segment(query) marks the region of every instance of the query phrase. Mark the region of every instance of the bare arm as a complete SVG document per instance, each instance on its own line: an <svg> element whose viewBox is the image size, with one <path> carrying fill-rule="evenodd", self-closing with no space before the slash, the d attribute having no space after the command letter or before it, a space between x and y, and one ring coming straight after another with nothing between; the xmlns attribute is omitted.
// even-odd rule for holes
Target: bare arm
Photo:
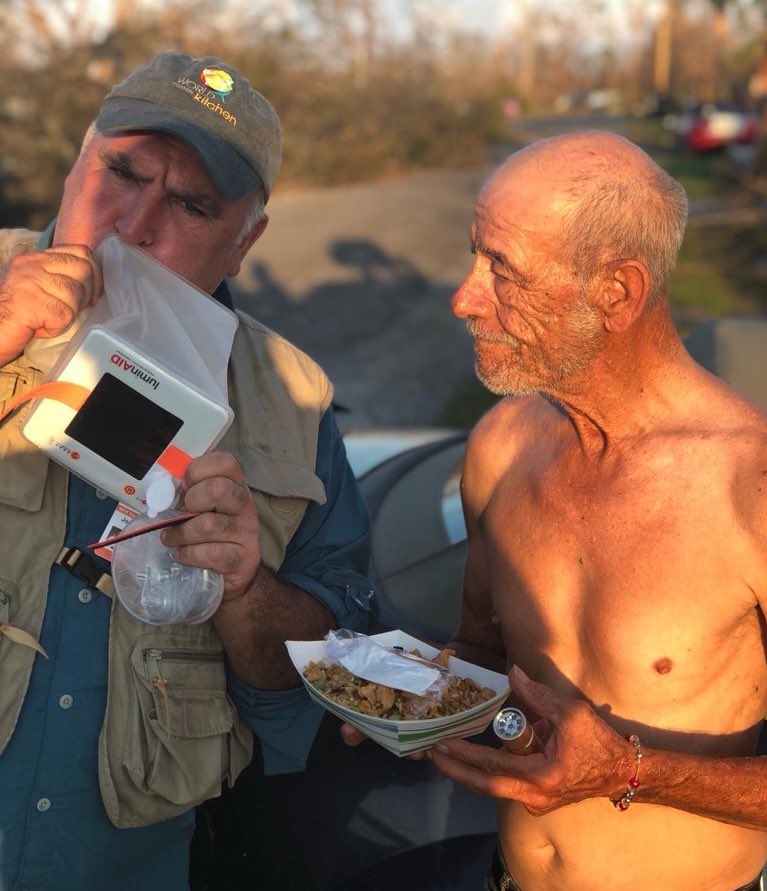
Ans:
<svg viewBox="0 0 767 891"><path fill-rule="evenodd" d="M225 584L223 600L212 621L222 641L231 668L243 682L259 689L286 689L301 684L283 644L286 638L319 639L335 624L331 611L309 594L276 578L261 562L258 512L239 464L226 452L213 452L191 462L185 477L184 508L200 514L182 525L163 531L163 543L176 549L178 562L215 569L224 576Z"/></svg>
<svg viewBox="0 0 767 891"><path fill-rule="evenodd" d="M645 776L640 800L683 810L716 820L762 831L767 831L767 757L709 758L668 752L645 750L643 761Z"/></svg>
<svg viewBox="0 0 767 891"><path fill-rule="evenodd" d="M523 756L454 739L438 744L429 754L435 765L445 774L479 794L519 801L533 814L539 815L588 798L620 799L636 769L635 748L604 722L585 701L558 696L544 685L533 682L515 670L510 673L511 688L523 706L545 718L550 728L543 754ZM652 749L642 746L639 786L631 807L652 804L671 807L723 822L767 832L767 757L707 757Z"/></svg>
<svg viewBox="0 0 767 891"><path fill-rule="evenodd" d="M501 672L506 671L506 656L504 650L500 626L495 620L486 575L482 545L481 541L472 527L476 521L470 521L467 514L468 550L464 573L463 594L461 610L461 621L454 640L451 645L461 659Z"/></svg>
<svg viewBox="0 0 767 891"><path fill-rule="evenodd" d="M262 564L252 584L241 596L225 600L213 618L214 625L224 645L228 662L235 673L243 682L260 689L285 689L298 686L301 681L290 660L284 641L288 639L315 640L323 638L329 629L336 626L335 620L329 608L301 589L283 582Z"/></svg>
<svg viewBox="0 0 767 891"><path fill-rule="evenodd" d="M488 487L485 453L491 446L481 424L471 435L467 447L461 484L462 506L467 529L468 546L464 572L461 620L455 639L452 645L461 659L501 672L506 670L506 658L500 626L495 618L486 566L486 562L480 526L482 512L486 504Z"/></svg>

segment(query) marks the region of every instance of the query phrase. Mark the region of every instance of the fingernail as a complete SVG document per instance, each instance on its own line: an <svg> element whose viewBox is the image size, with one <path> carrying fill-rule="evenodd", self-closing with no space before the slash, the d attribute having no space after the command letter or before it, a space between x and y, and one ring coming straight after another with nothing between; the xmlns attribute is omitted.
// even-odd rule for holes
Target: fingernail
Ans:
<svg viewBox="0 0 767 891"><path fill-rule="evenodd" d="M526 674L518 665L514 664L512 668L513 673L519 678L523 681L528 682L530 679Z"/></svg>
<svg viewBox="0 0 767 891"><path fill-rule="evenodd" d="M435 743L433 747L435 749L439 752L443 754L448 754L450 749L442 743Z"/></svg>

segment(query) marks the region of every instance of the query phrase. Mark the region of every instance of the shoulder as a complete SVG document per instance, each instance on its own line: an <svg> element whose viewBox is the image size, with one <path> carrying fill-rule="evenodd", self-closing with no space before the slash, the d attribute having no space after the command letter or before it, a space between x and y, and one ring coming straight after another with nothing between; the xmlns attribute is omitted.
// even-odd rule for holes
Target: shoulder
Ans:
<svg viewBox="0 0 767 891"><path fill-rule="evenodd" d="M318 375L325 376L319 365L298 347L277 333L242 311L237 309L236 313L239 321L237 337L242 343L243 347L259 353L281 358L281 361L289 361L311 370Z"/></svg>
<svg viewBox="0 0 767 891"><path fill-rule="evenodd" d="M697 425L704 437L709 439L718 448L732 457L732 465L734 469L751 465L752 460L763 461L767 447L767 412L744 397L727 383L713 376L709 376L709 386L700 396L690 414L692 419L698 418Z"/></svg>
<svg viewBox="0 0 767 891"><path fill-rule="evenodd" d="M473 429L468 440L463 472L462 488L464 500L467 510L480 513L497 485L507 472L512 463L535 447L544 435L548 436L565 419L560 410L539 394L521 397L505 397L483 416Z"/></svg>
<svg viewBox="0 0 767 891"><path fill-rule="evenodd" d="M712 487L716 486L716 476L728 487L735 513L747 531L756 537L764 548L767 560L767 413L741 396L726 384L716 380L710 388L705 403L706 420L700 420L700 455L705 461L704 473L711 477Z"/></svg>
<svg viewBox="0 0 767 891"><path fill-rule="evenodd" d="M542 396L536 395L520 397L509 396L502 399L480 419L470 434L468 445L468 453L472 460L486 461L495 457L502 462L508 462L530 443L546 428L564 418L560 410Z"/></svg>
<svg viewBox="0 0 767 891"><path fill-rule="evenodd" d="M332 398L332 385L320 366L297 346L248 315L238 310L237 314L239 322L232 353L232 370L234 374L245 372L251 374L255 367L262 374L277 379L286 387L297 402L318 405L323 413L330 405Z"/></svg>

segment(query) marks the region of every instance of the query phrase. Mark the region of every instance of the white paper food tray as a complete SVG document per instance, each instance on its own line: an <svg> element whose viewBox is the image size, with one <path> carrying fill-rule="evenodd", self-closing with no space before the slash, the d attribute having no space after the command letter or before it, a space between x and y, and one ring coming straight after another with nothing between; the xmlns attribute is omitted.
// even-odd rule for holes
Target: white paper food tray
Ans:
<svg viewBox="0 0 767 891"><path fill-rule="evenodd" d="M493 698L461 713L445 717L420 720L392 720L366 715L333 702L303 678L303 671L310 661L325 661L325 640L314 641L285 641L290 657L312 699L342 720L355 726L364 734L398 756L402 756L428 748L442 738L472 736L483 731L503 704L509 694L508 679L506 675L491 671L454 657L450 658L448 666L452 674L472 679L481 687L487 687L497 692ZM370 639L388 647L402 647L406 650L418 649L427 659L435 658L439 650L401 631L398 630L370 636Z"/></svg>

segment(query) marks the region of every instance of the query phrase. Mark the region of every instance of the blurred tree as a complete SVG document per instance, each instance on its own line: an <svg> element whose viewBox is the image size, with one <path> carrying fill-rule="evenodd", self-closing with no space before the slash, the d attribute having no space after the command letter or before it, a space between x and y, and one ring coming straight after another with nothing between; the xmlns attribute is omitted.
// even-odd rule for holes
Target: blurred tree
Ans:
<svg viewBox="0 0 767 891"><path fill-rule="evenodd" d="M653 84L655 92L658 96L669 96L671 91L672 51L674 27L677 8L677 0L665 0L655 29L654 42L654 53Z"/></svg>
<svg viewBox="0 0 767 891"><path fill-rule="evenodd" d="M653 41L653 87L656 94L666 96L676 95L677 99L695 98L701 101L733 98L743 91L747 77L732 64L742 45L747 42L758 12L767 10L765 0L661 0L660 12L655 23ZM742 18L741 37L733 34L732 22Z"/></svg>
<svg viewBox="0 0 767 891"><path fill-rule="evenodd" d="M714 16L755 8L759 0L658 0L653 8L644 0L625 0L621 6L601 0L564 4L551 0L520 0L510 24L497 33L461 30L446 14L442 0L401 0L395 22L389 0L166 0L160 5L147 0L113 0L111 21L93 17L94 0L0 0L0 71L5 89L0 101L0 212L3 224L42 224L55 210L63 179L76 155L84 131L108 88L138 63L160 49L178 48L200 56L213 52L234 62L276 105L286 131L282 183L331 183L386 175L417 166L483 163L488 145L511 136L504 109L521 106L525 112L547 112L563 97L584 96L599 87L621 88L633 107L647 92L676 90L680 97L705 91L710 83ZM722 58L731 63L734 34L720 29ZM622 11L631 14L628 35L617 26ZM735 69L721 68L730 78Z"/></svg>

